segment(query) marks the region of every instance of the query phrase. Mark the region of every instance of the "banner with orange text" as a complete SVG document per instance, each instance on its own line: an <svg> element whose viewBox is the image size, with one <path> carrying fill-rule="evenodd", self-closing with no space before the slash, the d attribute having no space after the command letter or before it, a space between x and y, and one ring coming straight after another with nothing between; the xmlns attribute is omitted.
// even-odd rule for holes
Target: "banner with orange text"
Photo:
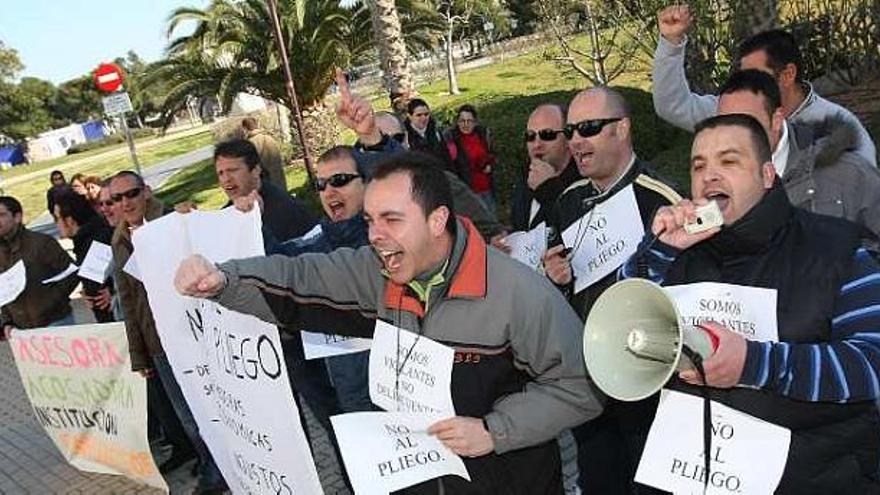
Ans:
<svg viewBox="0 0 880 495"><path fill-rule="evenodd" d="M132 372L124 324L120 322L14 331L10 343L22 381L38 421L70 464L84 471L121 475L153 487L168 490L152 458L147 437L146 382L139 374Z"/></svg>

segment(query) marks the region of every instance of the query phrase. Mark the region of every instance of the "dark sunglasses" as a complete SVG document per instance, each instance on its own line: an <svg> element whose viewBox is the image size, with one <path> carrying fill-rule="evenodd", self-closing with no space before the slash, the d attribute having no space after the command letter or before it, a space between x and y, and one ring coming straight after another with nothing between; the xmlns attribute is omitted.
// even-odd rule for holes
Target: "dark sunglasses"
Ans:
<svg viewBox="0 0 880 495"><path fill-rule="evenodd" d="M111 199L112 200L101 201L100 200L99 205L105 207L110 207L114 205L114 201Z"/></svg>
<svg viewBox="0 0 880 495"><path fill-rule="evenodd" d="M547 142L556 140L559 134L564 133L564 130L542 129L538 131L527 130L525 134L525 140L528 142L532 142L538 138L543 141Z"/></svg>
<svg viewBox="0 0 880 495"><path fill-rule="evenodd" d="M591 137L599 134L606 125L622 120L622 118L606 118L604 119L592 119L586 120L572 124L567 124L563 131L567 139L571 140L575 133L584 138Z"/></svg>
<svg viewBox="0 0 880 495"><path fill-rule="evenodd" d="M397 133L393 134L390 137L399 143L402 144L405 142L406 138L406 133L402 132Z"/></svg>
<svg viewBox="0 0 880 495"><path fill-rule="evenodd" d="M340 188L348 184L355 179L361 177L359 174L343 173L338 173L326 178L316 178L316 187L319 192L324 191L328 185L336 188Z"/></svg>
<svg viewBox="0 0 880 495"><path fill-rule="evenodd" d="M142 191L142 187L136 187L124 192L111 195L111 200L115 203L121 202L123 199L123 197L130 199L134 199L140 195Z"/></svg>

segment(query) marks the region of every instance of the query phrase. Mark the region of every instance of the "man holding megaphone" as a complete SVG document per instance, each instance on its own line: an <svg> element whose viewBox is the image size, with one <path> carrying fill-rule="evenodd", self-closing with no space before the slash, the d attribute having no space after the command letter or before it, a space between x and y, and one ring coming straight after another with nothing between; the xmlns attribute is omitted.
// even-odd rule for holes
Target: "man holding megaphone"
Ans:
<svg viewBox="0 0 880 495"><path fill-rule="evenodd" d="M706 384L694 369L682 371L666 386L689 395L705 394L716 403L790 431L775 493L876 493L879 488L877 473L880 456L880 418L874 402L880 395L880 271L874 254L862 247L858 227L847 221L811 213L793 207L774 169L766 132L754 118L739 113L708 118L697 126L691 157L692 198L657 211L651 229L636 255L621 269L624 276L635 276L638 267L647 266L652 278L676 289L700 282L759 289L775 297L775 317L744 329L704 321L700 324L714 344L702 362ZM723 226L697 226L713 201L723 217ZM749 451L758 464L771 452L752 447ZM737 438L737 448L749 449L758 438ZM766 326L775 326L779 336L756 338ZM590 319L604 311L599 300ZM621 367L617 375L631 374L630 367ZM601 366L588 358L590 371ZM750 301L730 305L740 310ZM700 418L694 418L693 427L698 428ZM635 319L619 326L636 325Z"/></svg>

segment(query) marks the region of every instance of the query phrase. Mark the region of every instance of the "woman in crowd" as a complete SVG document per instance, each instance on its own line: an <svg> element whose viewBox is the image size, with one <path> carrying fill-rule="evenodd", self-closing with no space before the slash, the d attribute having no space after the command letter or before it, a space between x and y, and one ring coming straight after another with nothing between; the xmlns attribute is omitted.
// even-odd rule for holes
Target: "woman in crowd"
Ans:
<svg viewBox="0 0 880 495"><path fill-rule="evenodd" d="M497 163L490 130L479 124L477 113L474 107L468 104L459 107L456 116L456 125L451 131L446 141L449 155L456 171L483 201L487 209L492 213L496 213L496 204L492 176L493 166Z"/></svg>

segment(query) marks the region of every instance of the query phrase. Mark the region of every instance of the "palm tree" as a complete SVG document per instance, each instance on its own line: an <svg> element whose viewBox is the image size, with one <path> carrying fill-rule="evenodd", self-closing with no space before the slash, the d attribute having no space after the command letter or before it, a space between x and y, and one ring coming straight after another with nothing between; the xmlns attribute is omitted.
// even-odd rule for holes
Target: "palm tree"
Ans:
<svg viewBox="0 0 880 495"><path fill-rule="evenodd" d="M400 114L415 91L413 79L409 68L407 51L396 6L394 0L365 0L370 11L374 38L383 72L385 84L388 91L392 107Z"/></svg>
<svg viewBox="0 0 880 495"><path fill-rule="evenodd" d="M280 59L274 40L269 11L265 0L213 0L206 9L180 8L172 12L168 19L167 33L170 39L184 21L196 21L196 26L191 35L175 37L166 49L167 58L150 65L144 84L163 89L162 115L167 125L176 112L186 107L187 98L191 96L217 96L223 108L229 108L238 93L243 92L257 95L292 107L286 91ZM337 135L335 122L324 104L324 98L333 81L333 71L336 66L346 67L353 58L370 49L369 13L362 7L344 8L338 0L283 0L278 2L279 16L295 84L306 124L306 137L315 149L319 150L334 142Z"/></svg>

